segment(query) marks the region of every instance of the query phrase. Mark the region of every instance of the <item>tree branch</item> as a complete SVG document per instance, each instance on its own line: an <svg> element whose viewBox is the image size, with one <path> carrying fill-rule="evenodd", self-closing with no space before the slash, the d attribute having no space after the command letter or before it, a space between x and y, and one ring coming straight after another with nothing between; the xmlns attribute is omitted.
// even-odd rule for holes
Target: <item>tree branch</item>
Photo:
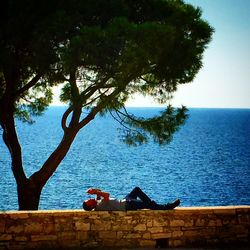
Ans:
<svg viewBox="0 0 250 250"><path fill-rule="evenodd" d="M66 131L67 127L68 128L66 124L67 123L67 119L70 114L73 110L72 106L70 106L64 113L61 121L61 125L63 130Z"/></svg>
<svg viewBox="0 0 250 250"><path fill-rule="evenodd" d="M90 104L95 102L95 101L103 96L104 96L104 95L108 90L108 89L102 93L94 98L95 99L90 100L89 102L84 104L83 107L90 105Z"/></svg>
<svg viewBox="0 0 250 250"><path fill-rule="evenodd" d="M3 139L10 153L12 161L12 170L17 183L21 185L25 180L26 182L27 178L24 172L22 160L22 155L21 148L16 131L14 117L11 107L9 109L5 102L1 108L1 119L0 123L2 128L3 128Z"/></svg>
<svg viewBox="0 0 250 250"><path fill-rule="evenodd" d="M62 118L62 127L64 131L64 134L62 139L59 145L49 157L43 165L42 168L31 176L31 179L35 179L41 186L45 185L48 180L53 174L56 170L57 168L68 152L79 130L78 126L79 124L79 120L81 112L81 107L78 107L70 106L65 112ZM67 128L66 122L69 115L72 111L74 111L73 112L69 126Z"/></svg>
<svg viewBox="0 0 250 250"><path fill-rule="evenodd" d="M136 133L141 135L143 136L141 132L139 130L135 129L132 128L125 125L126 121L124 123L125 117L123 120L122 117L121 118L120 114L138 123L140 122L129 115L125 107L123 107L125 111L126 114L123 114L125 113L119 111L118 109L114 108L116 113L119 118L119 119L115 117L112 113L111 111L110 113L113 118L114 119L123 127L129 132L136 132Z"/></svg>
<svg viewBox="0 0 250 250"><path fill-rule="evenodd" d="M104 77L101 81L101 82L95 84L90 86L80 94L80 98L83 98L82 103L92 96L98 89L103 88L108 88L112 87L108 85L106 87L105 84L109 78L108 76L106 77Z"/></svg>
<svg viewBox="0 0 250 250"><path fill-rule="evenodd" d="M83 128L86 125L92 120L94 119L95 115L103 109L107 104L109 102L118 94L120 93L120 89L119 88L114 91L114 92L107 96L104 96L102 101L93 108L92 109L90 113L79 123L79 129Z"/></svg>
<svg viewBox="0 0 250 250"><path fill-rule="evenodd" d="M116 113L119 118L119 119L114 116L110 110L109 112L111 116L112 116L115 121L116 121L123 127L127 130L133 130L131 128L127 127L124 123L124 119L120 119L122 118L118 115L117 111Z"/></svg>
<svg viewBox="0 0 250 250"><path fill-rule="evenodd" d="M42 75L43 74L38 74L34 77L32 77L34 78L30 80L26 85L19 89L18 89L14 95L15 98L20 96L23 93L28 90L32 87L35 86L35 85L41 77Z"/></svg>
<svg viewBox="0 0 250 250"><path fill-rule="evenodd" d="M56 170L57 168L68 152L71 146L78 131L78 129L74 128L70 128L64 132L64 135L59 145L49 157L43 165L41 169L33 174L30 178L36 181L43 187Z"/></svg>
<svg viewBox="0 0 250 250"><path fill-rule="evenodd" d="M124 113L121 111L115 108L113 109L115 109L117 113L119 113L124 116L135 122L139 123L141 122L130 115L125 107L126 106L123 106L124 112L126 113Z"/></svg>

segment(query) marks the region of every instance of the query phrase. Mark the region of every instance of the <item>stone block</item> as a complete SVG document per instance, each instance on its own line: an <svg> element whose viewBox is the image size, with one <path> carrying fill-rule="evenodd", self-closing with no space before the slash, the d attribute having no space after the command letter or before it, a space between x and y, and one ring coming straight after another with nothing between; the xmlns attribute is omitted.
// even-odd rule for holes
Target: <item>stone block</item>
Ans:
<svg viewBox="0 0 250 250"><path fill-rule="evenodd" d="M57 240L57 236L55 235L31 235L31 241L53 241Z"/></svg>
<svg viewBox="0 0 250 250"><path fill-rule="evenodd" d="M9 227L5 228L5 231L8 233L18 234L22 232L24 232L24 225L20 225L16 224L17 225L13 225Z"/></svg>
<svg viewBox="0 0 250 250"><path fill-rule="evenodd" d="M112 230L117 231L130 231L134 228L132 224L112 224Z"/></svg>
<svg viewBox="0 0 250 250"><path fill-rule="evenodd" d="M63 248L61 249L73 249L71 250L75 249L79 249L80 245L80 242L77 240L71 239L73 240L67 240L59 241L61 242L57 245L59 245Z"/></svg>
<svg viewBox="0 0 250 250"><path fill-rule="evenodd" d="M207 238L211 237L215 237L213 236L217 235L217 227L206 227L204 228L203 228L199 230L200 236L200 237L204 238L209 237Z"/></svg>
<svg viewBox="0 0 250 250"><path fill-rule="evenodd" d="M15 241L25 242L28 241L28 237L26 236L16 236L15 239Z"/></svg>
<svg viewBox="0 0 250 250"><path fill-rule="evenodd" d="M0 233L4 233L5 229L5 224L6 224L5 220L0 219Z"/></svg>
<svg viewBox="0 0 250 250"><path fill-rule="evenodd" d="M156 233L163 233L164 229L163 231L163 227L151 227L153 228L148 228L148 231L153 234Z"/></svg>
<svg viewBox="0 0 250 250"><path fill-rule="evenodd" d="M250 223L250 219L249 218L250 216L247 214L240 214L242 215L238 215L238 220L239 224L244 224L249 225Z"/></svg>
<svg viewBox="0 0 250 250"><path fill-rule="evenodd" d="M1 234L0 237L0 241L8 241L12 240L12 235L10 234Z"/></svg>
<svg viewBox="0 0 250 250"><path fill-rule="evenodd" d="M169 232L167 233L157 233L151 234L151 237L154 239L158 239L171 238L172 234L173 233Z"/></svg>
<svg viewBox="0 0 250 250"><path fill-rule="evenodd" d="M196 230L197 228L197 227L174 227L170 229L173 231L180 231L184 232L187 231ZM200 229L200 227L198 227L198 229Z"/></svg>
<svg viewBox="0 0 250 250"><path fill-rule="evenodd" d="M244 214L245 213L250 214L250 206L237 206L236 209L237 214Z"/></svg>
<svg viewBox="0 0 250 250"><path fill-rule="evenodd" d="M102 247L112 247L116 246L117 242L116 239L103 239L102 242Z"/></svg>
<svg viewBox="0 0 250 250"><path fill-rule="evenodd" d="M197 218L197 220L195 222L195 226L202 227L206 225L207 224L206 220L201 218Z"/></svg>
<svg viewBox="0 0 250 250"><path fill-rule="evenodd" d="M131 233L133 232L129 233L125 236L122 238L131 239L140 239L141 238L141 234L135 233Z"/></svg>
<svg viewBox="0 0 250 250"><path fill-rule="evenodd" d="M152 238L150 233L148 232L147 232L143 234L142 237L144 239L151 239Z"/></svg>
<svg viewBox="0 0 250 250"><path fill-rule="evenodd" d="M100 218L100 216L98 214L94 213L92 213L94 214L90 213L88 218L91 220L101 219Z"/></svg>
<svg viewBox="0 0 250 250"><path fill-rule="evenodd" d="M184 222L184 226L186 227L190 227L194 226L194 220L192 219L185 219Z"/></svg>
<svg viewBox="0 0 250 250"><path fill-rule="evenodd" d="M185 224L184 220L175 219L177 220L174 219L170 221L170 227L176 227L185 226Z"/></svg>
<svg viewBox="0 0 250 250"><path fill-rule="evenodd" d="M113 212L111 211L98 211L97 214L98 212L98 216L100 216L100 218L103 218L101 219L105 218L109 218L113 216Z"/></svg>
<svg viewBox="0 0 250 250"><path fill-rule="evenodd" d="M124 220L131 221L133 218L133 216L129 215L125 215L123 216ZM129 213L128 211L127 214Z"/></svg>
<svg viewBox="0 0 250 250"><path fill-rule="evenodd" d="M37 223L35 222L33 223L32 223L25 225L24 232L30 234L38 234L42 232L43 232L43 225L41 223Z"/></svg>
<svg viewBox="0 0 250 250"><path fill-rule="evenodd" d="M58 232L70 231L74 231L74 226L75 226L72 221L63 223L64 222L59 221L61 222L55 222L55 231Z"/></svg>
<svg viewBox="0 0 250 250"><path fill-rule="evenodd" d="M183 236L184 232L183 234L183 231L176 231L172 232L172 237L174 238L178 238L182 236Z"/></svg>
<svg viewBox="0 0 250 250"><path fill-rule="evenodd" d="M29 218L29 214L27 212L23 211L18 211L20 212L11 213L10 211L9 216L9 218L14 220L21 219L27 219Z"/></svg>
<svg viewBox="0 0 250 250"><path fill-rule="evenodd" d="M174 241L173 239L172 246L175 247L179 247L183 245L182 241L177 239L175 239Z"/></svg>
<svg viewBox="0 0 250 250"><path fill-rule="evenodd" d="M89 233L85 231L78 231L76 234L76 239L82 241L84 241L88 239L89 237Z"/></svg>
<svg viewBox="0 0 250 250"><path fill-rule="evenodd" d="M227 218L223 218L222 221L222 225L229 225L231 222L231 220Z"/></svg>
<svg viewBox="0 0 250 250"><path fill-rule="evenodd" d="M248 227L247 227L244 225L234 225L232 228L232 229L236 235L238 235L248 233Z"/></svg>
<svg viewBox="0 0 250 250"><path fill-rule="evenodd" d="M58 238L64 241L67 240L72 240L76 239L76 232L72 231L67 231L69 232L61 232L58 234Z"/></svg>
<svg viewBox="0 0 250 250"><path fill-rule="evenodd" d="M55 227L54 223L45 223L44 226L43 230L44 234L49 234L47 235L54 233L55 231Z"/></svg>
<svg viewBox="0 0 250 250"><path fill-rule="evenodd" d="M169 221L167 220L159 220L155 219L157 220L153 220L153 227L168 226L169 225Z"/></svg>
<svg viewBox="0 0 250 250"><path fill-rule="evenodd" d="M73 222L73 217L71 218L67 216L68 217L62 217L62 215L59 216L61 217L58 216L54 218L55 224L72 224Z"/></svg>
<svg viewBox="0 0 250 250"><path fill-rule="evenodd" d="M95 220L93 223L92 225L91 223L91 230L100 231L107 231L111 230L111 222L106 221L104 222L99 220Z"/></svg>
<svg viewBox="0 0 250 250"><path fill-rule="evenodd" d="M102 239L116 239L117 237L116 232L114 231L100 231L99 233L99 237Z"/></svg>
<svg viewBox="0 0 250 250"><path fill-rule="evenodd" d="M151 220L149 222L148 220L146 224L147 226L148 227L153 227L153 221Z"/></svg>
<svg viewBox="0 0 250 250"><path fill-rule="evenodd" d="M188 231L184 231L183 233L184 237L196 237L200 235L201 231L199 230L192 230Z"/></svg>
<svg viewBox="0 0 250 250"><path fill-rule="evenodd" d="M144 247L155 248L156 243L155 240L140 240L139 245L141 246L139 247Z"/></svg>
<svg viewBox="0 0 250 250"><path fill-rule="evenodd" d="M134 227L134 231L146 231L146 229L147 229L145 224L139 224Z"/></svg>
<svg viewBox="0 0 250 250"><path fill-rule="evenodd" d="M217 226L221 227L222 225L222 221L219 219L212 219L208 221L208 225L206 226L211 227L217 227Z"/></svg>
<svg viewBox="0 0 250 250"><path fill-rule="evenodd" d="M118 231L117 234L117 239L121 239L126 237L125 236L127 235L127 232L122 231Z"/></svg>
<svg viewBox="0 0 250 250"><path fill-rule="evenodd" d="M139 242L135 239L121 239L115 242L115 247L119 247L132 248L139 247Z"/></svg>
<svg viewBox="0 0 250 250"><path fill-rule="evenodd" d="M89 231L90 229L90 223L86 223L81 221L79 221L75 223L76 230L79 231Z"/></svg>

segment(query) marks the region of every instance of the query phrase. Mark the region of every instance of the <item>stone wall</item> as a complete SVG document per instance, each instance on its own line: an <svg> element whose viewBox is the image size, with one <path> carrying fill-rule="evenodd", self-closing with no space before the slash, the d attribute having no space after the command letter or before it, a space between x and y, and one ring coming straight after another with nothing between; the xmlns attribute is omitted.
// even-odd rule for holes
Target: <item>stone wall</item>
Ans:
<svg viewBox="0 0 250 250"><path fill-rule="evenodd" d="M236 206L234 207L206 207L180 208L170 211L156 211L146 210L123 212L86 212L82 210L53 211L13 212L15 211L0 212L0 249L17 249L40 248L45 249L50 247L61 248L71 248L112 247L125 247L129 248L136 247L165 247L194 246L203 245L201 246L224 244L242 244L249 247L250 229L250 206Z"/></svg>

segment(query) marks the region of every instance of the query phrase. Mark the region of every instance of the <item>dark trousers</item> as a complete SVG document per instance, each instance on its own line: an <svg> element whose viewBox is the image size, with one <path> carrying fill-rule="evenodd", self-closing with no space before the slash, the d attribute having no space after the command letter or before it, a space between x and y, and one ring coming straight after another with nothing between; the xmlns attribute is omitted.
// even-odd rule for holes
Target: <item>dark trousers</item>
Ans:
<svg viewBox="0 0 250 250"><path fill-rule="evenodd" d="M162 205L158 204L150 199L139 187L135 187L125 198L126 202L126 210L134 210L143 209L160 210L164 210L168 209L167 206L168 205Z"/></svg>

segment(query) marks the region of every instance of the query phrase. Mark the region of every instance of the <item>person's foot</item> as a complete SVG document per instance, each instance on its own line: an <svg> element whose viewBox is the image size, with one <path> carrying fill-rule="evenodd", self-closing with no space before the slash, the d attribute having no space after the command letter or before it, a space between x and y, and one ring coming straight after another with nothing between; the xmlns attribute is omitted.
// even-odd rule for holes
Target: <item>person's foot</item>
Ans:
<svg viewBox="0 0 250 250"><path fill-rule="evenodd" d="M169 203L165 205L165 208L168 210L174 209L176 207L180 205L180 201L181 200L177 199L172 203Z"/></svg>

